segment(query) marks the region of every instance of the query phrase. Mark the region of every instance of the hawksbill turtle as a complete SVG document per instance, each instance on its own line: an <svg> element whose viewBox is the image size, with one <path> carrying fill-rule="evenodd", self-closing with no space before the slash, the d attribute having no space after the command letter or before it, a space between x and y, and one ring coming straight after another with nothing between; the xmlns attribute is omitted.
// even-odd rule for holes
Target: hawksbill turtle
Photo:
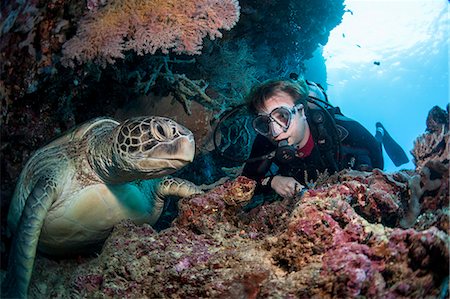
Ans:
<svg viewBox="0 0 450 299"><path fill-rule="evenodd" d="M106 239L114 225L125 219L129 219L139 224L143 223L154 224L162 212L165 197L171 195L183 197L202 192L197 186L190 182L177 178L166 176L181 168L193 160L195 152L195 144L192 132L168 118L150 116L129 119L121 123L109 118L97 118L76 127L34 153L22 171L12 199L8 216L8 227L14 235L6 277L2 283L3 296L26 297L31 276L37 249L47 254L60 255L82 251Z"/></svg>

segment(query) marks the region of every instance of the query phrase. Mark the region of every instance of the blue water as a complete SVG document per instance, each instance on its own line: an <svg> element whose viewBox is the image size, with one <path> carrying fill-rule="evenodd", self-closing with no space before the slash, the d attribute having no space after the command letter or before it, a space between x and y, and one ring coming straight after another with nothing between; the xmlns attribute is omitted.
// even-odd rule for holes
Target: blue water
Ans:
<svg viewBox="0 0 450 299"><path fill-rule="evenodd" d="M436 104L444 109L449 100L449 5L446 0L436 0L420 1L416 0L388 1L346 0L346 8L351 10L344 14L343 22L331 32L329 43L323 48L319 48L316 54L324 56L327 73L327 87L330 101L341 108L344 114L359 121L370 131L375 133L375 122L380 121L407 153L410 158L414 140L425 131L428 111ZM385 154L385 170L393 171L405 168L415 169L412 162L397 168ZM318 67L316 58L308 67L306 77L315 75L312 69Z"/></svg>

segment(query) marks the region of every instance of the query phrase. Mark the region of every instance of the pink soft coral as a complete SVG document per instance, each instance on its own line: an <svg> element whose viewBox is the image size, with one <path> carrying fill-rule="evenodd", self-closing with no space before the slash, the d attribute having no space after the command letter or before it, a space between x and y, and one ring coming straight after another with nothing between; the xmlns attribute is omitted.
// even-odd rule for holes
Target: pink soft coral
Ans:
<svg viewBox="0 0 450 299"><path fill-rule="evenodd" d="M237 22L239 18L239 6L237 0L191 0L187 1L171 0L154 0L150 1L128 0L112 0L105 6L97 10L90 11L81 21L76 35L64 44L63 52L64 56L62 62L66 66L74 66L74 60L82 63L93 60L104 66L108 63L114 63L116 58L123 58L125 51L132 50L141 55L149 53L154 54L158 49L167 54L171 49L174 53L199 54L202 47L202 39L208 35L212 39L223 36L219 29L230 30Z"/></svg>

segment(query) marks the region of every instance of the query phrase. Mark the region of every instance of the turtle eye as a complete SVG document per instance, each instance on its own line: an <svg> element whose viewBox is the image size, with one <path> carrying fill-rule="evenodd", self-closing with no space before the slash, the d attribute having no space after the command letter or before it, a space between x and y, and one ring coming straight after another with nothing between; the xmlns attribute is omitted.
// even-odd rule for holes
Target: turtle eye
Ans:
<svg viewBox="0 0 450 299"><path fill-rule="evenodd" d="M168 123L167 123L163 121L157 120L153 123L152 130L153 134L156 140L161 141L167 141L173 138L171 127Z"/></svg>
<svg viewBox="0 0 450 299"><path fill-rule="evenodd" d="M156 124L158 125L156 126L158 133L162 136L160 137L165 137L165 134L164 130L160 124Z"/></svg>
<svg viewBox="0 0 450 299"><path fill-rule="evenodd" d="M159 141L164 141L166 138L164 130L160 124L156 124L153 131L154 138Z"/></svg>

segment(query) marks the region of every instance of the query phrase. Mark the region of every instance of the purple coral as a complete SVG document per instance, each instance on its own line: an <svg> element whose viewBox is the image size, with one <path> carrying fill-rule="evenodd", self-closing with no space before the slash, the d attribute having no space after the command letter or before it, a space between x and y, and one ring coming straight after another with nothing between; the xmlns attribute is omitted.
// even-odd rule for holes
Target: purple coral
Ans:
<svg viewBox="0 0 450 299"><path fill-rule="evenodd" d="M323 256L323 263L324 275L332 276L334 278L332 294L339 297L354 297L363 294L371 296L379 295L386 285L380 273L384 268L384 263L376 258L368 246L361 244L351 242L341 244L338 248L330 250Z"/></svg>

